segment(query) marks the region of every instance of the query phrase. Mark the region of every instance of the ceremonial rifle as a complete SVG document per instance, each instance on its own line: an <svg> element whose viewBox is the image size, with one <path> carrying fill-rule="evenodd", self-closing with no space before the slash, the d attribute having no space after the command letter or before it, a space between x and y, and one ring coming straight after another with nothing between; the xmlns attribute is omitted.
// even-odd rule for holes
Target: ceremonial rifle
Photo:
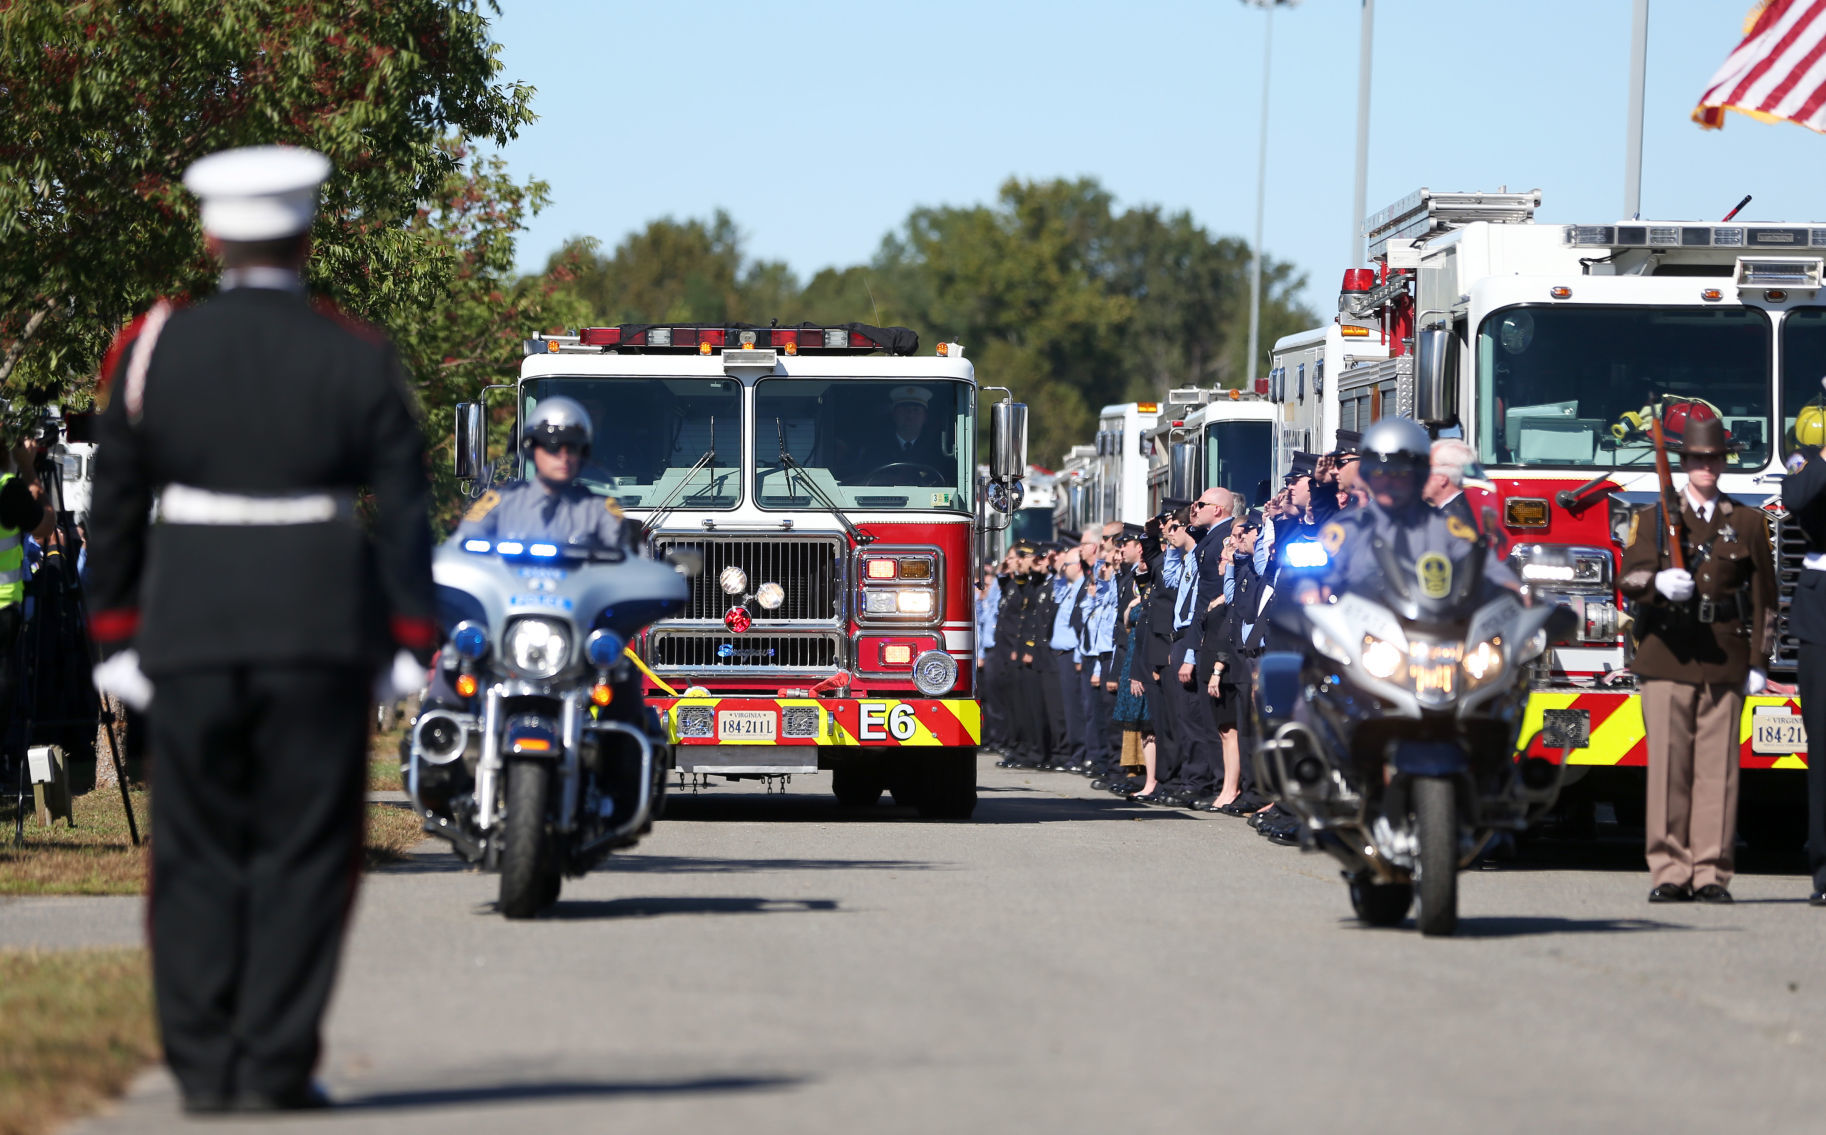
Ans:
<svg viewBox="0 0 1826 1135"><path fill-rule="evenodd" d="M1674 490L1661 411L1658 407L1652 418L1651 432L1655 453L1655 459L1663 516L1662 521L1673 568L1685 570L1685 560L1681 539L1680 502Z"/></svg>

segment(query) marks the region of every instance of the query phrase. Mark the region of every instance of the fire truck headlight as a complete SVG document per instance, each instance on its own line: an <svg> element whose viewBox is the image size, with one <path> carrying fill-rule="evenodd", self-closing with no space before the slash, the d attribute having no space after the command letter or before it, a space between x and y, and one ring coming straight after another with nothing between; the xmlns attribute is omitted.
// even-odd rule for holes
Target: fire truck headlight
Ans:
<svg viewBox="0 0 1826 1135"><path fill-rule="evenodd" d="M914 662L913 676L915 685L921 693L932 697L952 690L955 684L958 668L956 660L949 655L939 651L928 651L921 654Z"/></svg>
<svg viewBox="0 0 1826 1135"><path fill-rule="evenodd" d="M739 566L731 565L724 568L719 575L719 585L726 594L733 596L743 595L747 590L748 582L745 572Z"/></svg>
<svg viewBox="0 0 1826 1135"><path fill-rule="evenodd" d="M933 596L931 592L920 590L902 590L897 593L897 609L899 614L922 615L931 615L933 608Z"/></svg>
<svg viewBox="0 0 1826 1135"><path fill-rule="evenodd" d="M758 605L768 611L776 610L782 606L785 596L784 589L780 584L773 582L767 582L760 585L755 594L755 599Z"/></svg>

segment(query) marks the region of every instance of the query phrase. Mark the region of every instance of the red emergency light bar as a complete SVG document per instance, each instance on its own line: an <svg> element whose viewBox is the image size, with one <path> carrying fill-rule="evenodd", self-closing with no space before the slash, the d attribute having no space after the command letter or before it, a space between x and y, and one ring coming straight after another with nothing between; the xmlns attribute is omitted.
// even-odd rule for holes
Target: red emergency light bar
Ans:
<svg viewBox="0 0 1826 1135"><path fill-rule="evenodd" d="M726 348L774 349L787 354L855 354L883 351L908 356L917 350L917 336L903 328L880 328L858 324L831 327L803 324L792 327L708 326L689 324L624 324L619 326L584 328L577 333L580 344L618 353L690 354L711 353Z"/></svg>

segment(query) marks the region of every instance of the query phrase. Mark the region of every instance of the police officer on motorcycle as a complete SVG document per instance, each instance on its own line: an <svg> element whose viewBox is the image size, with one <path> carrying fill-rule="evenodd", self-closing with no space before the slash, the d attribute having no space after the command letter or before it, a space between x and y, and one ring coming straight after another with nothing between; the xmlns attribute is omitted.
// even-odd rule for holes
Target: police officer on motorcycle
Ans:
<svg viewBox="0 0 1826 1135"><path fill-rule="evenodd" d="M576 480L583 461L589 454L593 437L592 423L585 407L569 397L557 396L541 400L529 416L520 440L521 454L531 457L536 475L533 479L483 493L467 512L452 539L495 538L543 539L558 543L594 545L605 548L630 545L630 528L616 499L592 493Z"/></svg>
<svg viewBox="0 0 1826 1135"><path fill-rule="evenodd" d="M1341 513L1321 528L1318 540L1330 557L1328 576L1334 591L1355 591L1374 584L1382 572L1380 546L1392 550L1394 562L1414 565L1420 589L1429 596L1444 597L1460 567L1474 555L1482 555L1485 582L1519 590L1519 579L1469 523L1428 505L1420 495L1430 469L1430 439L1422 427L1410 419L1384 418L1365 431L1360 442L1361 470L1372 497L1366 508Z"/></svg>

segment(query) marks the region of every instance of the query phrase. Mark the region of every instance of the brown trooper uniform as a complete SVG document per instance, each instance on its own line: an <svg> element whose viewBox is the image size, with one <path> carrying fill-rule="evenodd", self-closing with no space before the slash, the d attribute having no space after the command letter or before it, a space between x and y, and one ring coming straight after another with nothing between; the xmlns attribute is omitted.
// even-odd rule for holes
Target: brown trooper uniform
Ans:
<svg viewBox="0 0 1826 1135"><path fill-rule="evenodd" d="M1640 677L1648 754L1646 858L1652 872L1653 901L1677 901L1693 896L1723 901L1732 876L1739 778L1740 721L1746 681L1753 668L1762 674L1773 644L1778 592L1764 513L1720 493L1712 500L1709 519L1696 507L1694 494L1684 487L1680 493L1684 559L1692 578L1692 597L1676 603L1656 588L1656 574L1673 566L1659 504L1636 512L1621 563L1621 591L1635 602L1635 673ZM1723 422L1708 414L1688 424L1682 457L1719 456L1727 452Z"/></svg>

